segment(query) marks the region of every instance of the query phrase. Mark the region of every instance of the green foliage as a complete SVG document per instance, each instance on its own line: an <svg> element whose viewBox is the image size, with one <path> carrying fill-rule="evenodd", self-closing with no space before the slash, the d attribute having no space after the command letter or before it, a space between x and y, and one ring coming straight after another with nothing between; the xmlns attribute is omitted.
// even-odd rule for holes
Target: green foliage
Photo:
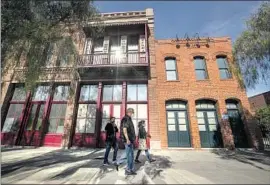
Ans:
<svg viewBox="0 0 270 185"><path fill-rule="evenodd" d="M257 110L255 115L257 119L258 119L260 124L265 125L269 125L270 127L270 106L268 106L264 108L259 108L261 109Z"/></svg>
<svg viewBox="0 0 270 185"><path fill-rule="evenodd" d="M253 87L262 79L269 84L270 76L270 2L263 2L258 10L255 14L251 15L250 19L247 22L247 28L240 36L236 41L234 45L234 50L233 52L236 63L237 70L235 72L239 78L241 71L244 79L238 78L238 79L243 80L247 87Z"/></svg>
<svg viewBox="0 0 270 185"><path fill-rule="evenodd" d="M24 81L28 90L33 89L40 77L46 75L42 69L47 63L49 59L48 55L52 55L52 51L56 48L57 63L74 61L78 55L73 41L71 38L72 33L76 30L83 29L83 26L89 22L94 20L98 22L98 11L94 6L92 1L86 0L55 1L51 0L38 1L30 0L3 0L1 3L1 23L1 47L2 75L6 73L8 70L20 65L20 59L25 55L27 68L23 76L18 79ZM100 33L103 30L98 27L94 29L87 27L92 30L93 35ZM73 72L76 72L74 68Z"/></svg>

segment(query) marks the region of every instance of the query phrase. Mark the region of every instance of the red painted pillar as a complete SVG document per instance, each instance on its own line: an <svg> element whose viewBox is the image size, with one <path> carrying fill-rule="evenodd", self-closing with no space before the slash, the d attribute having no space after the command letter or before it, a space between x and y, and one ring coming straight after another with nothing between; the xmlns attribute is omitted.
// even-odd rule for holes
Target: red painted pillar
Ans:
<svg viewBox="0 0 270 185"><path fill-rule="evenodd" d="M125 116L126 112L126 105L127 107L126 103L127 97L126 99L127 95L127 84L125 80L122 85L122 99L121 114L121 118Z"/></svg>
<svg viewBox="0 0 270 185"><path fill-rule="evenodd" d="M96 147L99 147L100 139L100 135L102 120L101 121L102 111L102 106L101 102L102 94L102 82L99 82L98 87L98 95L97 99L96 114L96 131L95 129L96 137Z"/></svg>
<svg viewBox="0 0 270 185"><path fill-rule="evenodd" d="M31 93L29 92L28 91L27 95L23 110L19 120L18 131L17 131L14 139L13 142L15 145L19 145L23 135L26 119L31 107L30 105L29 107L31 97Z"/></svg>
<svg viewBox="0 0 270 185"><path fill-rule="evenodd" d="M39 146L42 146L43 144L43 142L48 126L47 124L49 123L49 117L51 105L52 99L53 98L51 94L47 97L47 98L44 109L44 113L43 115L41 129L39 135Z"/></svg>

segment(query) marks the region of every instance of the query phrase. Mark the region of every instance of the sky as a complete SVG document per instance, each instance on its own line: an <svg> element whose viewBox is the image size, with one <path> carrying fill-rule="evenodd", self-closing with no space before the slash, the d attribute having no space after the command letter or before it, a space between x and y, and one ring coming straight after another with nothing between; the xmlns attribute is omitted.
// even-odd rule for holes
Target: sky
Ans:
<svg viewBox="0 0 270 185"><path fill-rule="evenodd" d="M101 13L108 12L116 12L129 11L144 10L147 8L154 8L155 30L155 39L175 38L177 34L179 38L184 37L186 33L192 38L197 32L200 37L207 36L213 37L222 36L227 36L232 37L233 43L245 28L245 20L247 20L251 13L254 13L259 6L260 2L258 1L164 1L124 1L96 1L95 4ZM262 81L252 89L247 89L247 95L251 96L265 92L270 90L270 85Z"/></svg>

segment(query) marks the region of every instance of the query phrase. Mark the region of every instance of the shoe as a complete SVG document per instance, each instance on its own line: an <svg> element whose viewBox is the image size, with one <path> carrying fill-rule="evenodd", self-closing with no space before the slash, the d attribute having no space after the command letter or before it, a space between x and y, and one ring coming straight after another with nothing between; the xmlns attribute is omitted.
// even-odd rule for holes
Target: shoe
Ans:
<svg viewBox="0 0 270 185"><path fill-rule="evenodd" d="M151 163L157 161L155 159L151 159L149 162Z"/></svg>
<svg viewBox="0 0 270 185"><path fill-rule="evenodd" d="M103 166L109 166L111 164L107 163L103 163Z"/></svg>
<svg viewBox="0 0 270 185"><path fill-rule="evenodd" d="M131 175L133 173L130 171L125 170L125 175Z"/></svg>
<svg viewBox="0 0 270 185"><path fill-rule="evenodd" d="M140 163L142 162L136 159L135 161L136 163Z"/></svg>
<svg viewBox="0 0 270 185"><path fill-rule="evenodd" d="M117 161L115 160L112 161L113 164L117 164Z"/></svg>
<svg viewBox="0 0 270 185"><path fill-rule="evenodd" d="M118 164L115 164L115 167L117 171L119 171L119 167Z"/></svg>
<svg viewBox="0 0 270 185"><path fill-rule="evenodd" d="M137 175L137 173L133 171L131 171L131 175Z"/></svg>

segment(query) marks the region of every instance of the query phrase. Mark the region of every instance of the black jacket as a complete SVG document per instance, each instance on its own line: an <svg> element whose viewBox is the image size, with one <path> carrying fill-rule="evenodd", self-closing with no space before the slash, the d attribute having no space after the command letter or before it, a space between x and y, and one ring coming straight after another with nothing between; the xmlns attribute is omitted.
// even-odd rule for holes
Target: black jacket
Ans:
<svg viewBox="0 0 270 185"><path fill-rule="evenodd" d="M139 132L138 137L141 139L146 139L147 137L147 133L144 126L140 126L139 128Z"/></svg>
<svg viewBox="0 0 270 185"><path fill-rule="evenodd" d="M113 142L117 141L116 140L116 134L118 131L118 130L117 126L114 127L112 123L109 122L109 124L108 122L105 128L106 134L106 141Z"/></svg>
<svg viewBox="0 0 270 185"><path fill-rule="evenodd" d="M134 142L136 138L134 125L133 124L132 120L130 116L127 115L123 117L121 121L121 138L124 143L127 141L125 137L123 132L123 128L126 128L127 130L127 134L129 138L130 142Z"/></svg>

